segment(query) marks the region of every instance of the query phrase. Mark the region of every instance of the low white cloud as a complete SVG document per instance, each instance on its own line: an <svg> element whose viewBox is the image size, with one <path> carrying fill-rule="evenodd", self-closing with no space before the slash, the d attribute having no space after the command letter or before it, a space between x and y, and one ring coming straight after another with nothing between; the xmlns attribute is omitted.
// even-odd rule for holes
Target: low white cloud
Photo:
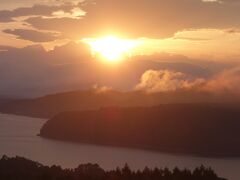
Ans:
<svg viewBox="0 0 240 180"><path fill-rule="evenodd" d="M95 93L105 93L113 90L113 88L112 87L104 86L100 86L96 84L96 85L93 86L93 91L94 89Z"/></svg>
<svg viewBox="0 0 240 180"><path fill-rule="evenodd" d="M205 81L205 80L200 78L192 80L188 79L187 75L181 72L177 72L168 70L161 70L155 71L157 70L147 70L142 76L140 82L135 88L137 90L143 90L149 92L149 93L160 92L174 91L182 89L189 89L200 85L206 82Z"/></svg>
<svg viewBox="0 0 240 180"><path fill-rule="evenodd" d="M206 92L216 94L225 94L240 95L240 67L237 67L224 70L207 79L199 78L190 78L187 74L180 72L168 70L149 70L144 73L140 79L140 83L136 85L135 90L140 90L145 91L149 93L164 92L183 90L192 90L198 92Z"/></svg>
<svg viewBox="0 0 240 180"><path fill-rule="evenodd" d="M205 91L215 92L222 93L229 93L240 94L240 67L236 67L236 68L225 70L217 75L206 83L204 87L202 89Z"/></svg>

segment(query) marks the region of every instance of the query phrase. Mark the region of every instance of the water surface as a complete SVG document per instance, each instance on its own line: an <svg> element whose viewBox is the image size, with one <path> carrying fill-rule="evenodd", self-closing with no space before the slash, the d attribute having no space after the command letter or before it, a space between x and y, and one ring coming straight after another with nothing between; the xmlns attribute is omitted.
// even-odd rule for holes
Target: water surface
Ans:
<svg viewBox="0 0 240 180"><path fill-rule="evenodd" d="M142 169L146 166L151 167L157 167L161 168L166 166L170 168L177 166L181 168L189 168L191 169L202 164L206 166L211 166L216 172L220 176L227 178L230 180L240 180L240 158L203 158L180 155L175 155L134 149L118 148L71 143L44 139L37 136L41 127L45 122L47 120L13 115L0 114L0 156L5 154L9 156L22 156L39 162L45 165L51 165L55 164L64 167L71 168L83 163L97 163L105 169L115 169L117 166L122 167L126 163L128 163L132 169Z"/></svg>

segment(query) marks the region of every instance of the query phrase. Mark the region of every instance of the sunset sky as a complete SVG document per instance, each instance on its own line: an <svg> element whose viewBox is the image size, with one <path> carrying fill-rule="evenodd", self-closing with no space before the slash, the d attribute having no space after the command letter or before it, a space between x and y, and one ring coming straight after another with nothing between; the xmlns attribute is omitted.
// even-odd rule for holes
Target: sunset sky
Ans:
<svg viewBox="0 0 240 180"><path fill-rule="evenodd" d="M234 81L239 79L240 45L240 1L236 0L122 0L16 0L1 0L0 5L0 56L2 73L0 79L6 85L0 90L0 94L5 94L7 90L22 86L22 90L36 88L36 85L25 85L21 82L33 74L36 78L32 77L32 81L42 82L41 76L54 77L50 82L42 83L46 85L50 83L53 89L60 86L63 82L56 83L56 79L67 79L66 89L74 89L77 82L91 87L94 83L124 89L120 84L133 88L136 79L140 80L144 73L153 70L158 74L167 69L185 74L191 72L196 80L216 79L225 74L234 74ZM181 64L171 66L147 65L143 68L139 68L135 65L126 65L125 72L122 78L126 76L129 72L133 73L134 83L124 82L117 82L120 77L119 68L115 72L113 67L110 71L115 74L119 73L114 81L104 79L87 81L75 76L81 76L73 64L78 64L82 73L85 65L79 66L84 60L93 58L93 56L99 56L103 59L113 61L128 58L171 63L176 62ZM56 75L50 70L53 66L62 67ZM93 76L100 77L95 72L87 75L89 80ZM101 69L104 63L97 66L97 71L106 71ZM194 66L197 70L186 67L184 63ZM40 72L33 72L37 66ZM16 80L20 78L17 73L22 75L22 80ZM205 73L197 73L204 69ZM234 84L234 88L238 90L238 86ZM28 51L33 56L26 55ZM52 64L46 68L46 64ZM44 69L40 71L43 65ZM10 72L5 69L9 68ZM47 81L45 77L43 81Z"/></svg>

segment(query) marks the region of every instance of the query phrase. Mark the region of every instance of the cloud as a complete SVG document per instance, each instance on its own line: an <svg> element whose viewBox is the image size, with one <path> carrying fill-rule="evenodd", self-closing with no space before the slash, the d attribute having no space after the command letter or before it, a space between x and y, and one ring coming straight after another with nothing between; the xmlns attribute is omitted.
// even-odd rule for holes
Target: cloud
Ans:
<svg viewBox="0 0 240 180"><path fill-rule="evenodd" d="M132 89L139 81L139 79L143 73L149 69L158 69L165 68L177 72L179 71L184 73L189 74L193 77L204 77L209 76L209 70L201 68L197 65L182 62L175 62L172 57L166 56L161 58L166 61L153 61L151 57L146 57L143 59L138 58L124 61L115 66L108 66L107 64L92 58L91 53L91 49L85 43L76 43L72 42L64 45L55 47L54 50L47 51L40 45L29 46L24 48L13 48L4 46L0 46L0 80L1 84L0 89L0 94L5 94L21 96L37 96L59 92L72 90L92 88L94 84L104 85L104 88L100 88L101 90L107 90L109 86L114 89L127 91ZM171 62L166 62L171 58L172 58ZM175 56L176 59L181 56Z"/></svg>
<svg viewBox="0 0 240 180"><path fill-rule="evenodd" d="M95 93L99 94L108 92L113 90L113 88L112 87L104 86L100 86L96 84L96 85L93 86L93 91L94 89Z"/></svg>
<svg viewBox="0 0 240 180"><path fill-rule="evenodd" d="M214 76L211 80L207 81L207 82L202 88L203 91L207 91L221 93L227 93L240 94L240 67L236 67L231 69L230 69L222 71L222 72Z"/></svg>
<svg viewBox="0 0 240 180"><path fill-rule="evenodd" d="M221 3L239 3L239 0L217 0Z"/></svg>
<svg viewBox="0 0 240 180"><path fill-rule="evenodd" d="M223 94L240 95L240 67L231 68L217 73L211 77L207 78L192 78L188 75L184 73L175 71L167 70L148 70L141 76L140 83L135 86L135 90L139 90L148 92L149 93L166 92L183 91L181 90L188 91L193 91L199 93L203 93L205 92L213 94Z"/></svg>
<svg viewBox="0 0 240 180"><path fill-rule="evenodd" d="M17 8L13 10L1 10L0 13L0 22L10 22L14 21L14 18L22 17L35 16L44 16L51 17L55 11L61 11L59 10L66 12L71 13L72 9L74 9L76 6L72 4L66 3L65 4L57 5L34 5L30 7L23 7Z"/></svg>
<svg viewBox="0 0 240 180"><path fill-rule="evenodd" d="M240 33L240 29L235 29L237 28L233 29L235 28L229 28L231 29L226 29L225 32L232 34L236 33Z"/></svg>
<svg viewBox="0 0 240 180"><path fill-rule="evenodd" d="M0 9L6 9L4 10L10 9L8 10L15 9L21 7L30 7L36 4L39 5L61 5L65 3L77 4L78 3L82 1L83 0L19 0L1 0L1 5Z"/></svg>
<svg viewBox="0 0 240 180"><path fill-rule="evenodd" d="M1 11L0 12L0 22L11 22L12 21L12 17L10 15L9 11L3 10Z"/></svg>
<svg viewBox="0 0 240 180"><path fill-rule="evenodd" d="M12 10L4 10L0 11L0 22L8 22L16 20L19 17L27 17L20 20L39 30L55 31L61 33L67 38L76 40L87 37L100 36L107 34L120 34L118 35L134 38L145 37L157 39L173 37L175 33L181 31L199 29L227 29L231 28L236 29L240 28L240 23L238 19L240 15L240 4L233 0L215 1L208 2L201 0L141 0L141 4L138 0L115 0L114 2L111 0L86 0L82 2L78 1L62 0L58 1L54 0L47 0L43 3L34 5L31 7L23 7ZM183 36L176 39L185 39L197 41L202 40L207 40L210 38L187 37ZM35 3L39 3L44 1L35 1Z"/></svg>
<svg viewBox="0 0 240 180"><path fill-rule="evenodd" d="M174 37L173 39L179 40L183 40L194 41L208 41L212 39L202 38L201 38L187 37Z"/></svg>
<svg viewBox="0 0 240 180"><path fill-rule="evenodd" d="M7 51L12 50L17 48L15 48L10 46L0 45L0 51Z"/></svg>
<svg viewBox="0 0 240 180"><path fill-rule="evenodd" d="M56 40L60 38L60 37L57 33L45 32L38 31L34 30L22 29L15 29L13 30L9 29L5 29L7 30L3 30L3 32L17 36L18 39L28 40L34 42L40 43L41 42L48 42Z"/></svg>
<svg viewBox="0 0 240 180"><path fill-rule="evenodd" d="M224 29L231 27L240 27L238 19L240 15L240 3L221 3L213 2L209 3L198 0L184 0L180 1L172 0L141 0L141 4L138 0L117 0L113 2L112 0L86 0L85 3L80 3L79 7L87 13L82 19L74 20L71 18L54 18L50 19L42 18L41 16L29 18L26 22L39 29L59 31L69 35L74 34L80 37L93 36L97 36L109 33L120 34L124 36L135 37L164 38L173 36L174 33L187 29L199 29L203 28Z"/></svg>
<svg viewBox="0 0 240 180"><path fill-rule="evenodd" d="M185 89L191 89L198 86L202 85L206 81L204 79L200 79L200 78L192 80L188 79L187 75L181 72L177 72L168 70L157 70L159 71L153 70L147 70L142 76L140 82L135 88L137 90L142 90L151 93L160 92L164 92L175 91Z"/></svg>
<svg viewBox="0 0 240 180"><path fill-rule="evenodd" d="M77 89L83 86L89 87L95 82L91 82L91 74L94 72L91 69L91 52L87 51L86 44L75 44L71 43L64 46L60 47L48 52L40 45L29 46L24 48L15 48L1 47L9 50L0 51L0 79L1 85L0 90L0 94L5 94L21 96L33 96L46 94Z"/></svg>

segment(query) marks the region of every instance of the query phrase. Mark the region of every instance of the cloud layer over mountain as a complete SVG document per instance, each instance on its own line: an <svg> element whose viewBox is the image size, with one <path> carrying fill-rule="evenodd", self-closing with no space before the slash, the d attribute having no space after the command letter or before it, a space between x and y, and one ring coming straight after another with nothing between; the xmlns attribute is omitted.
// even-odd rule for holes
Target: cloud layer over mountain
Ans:
<svg viewBox="0 0 240 180"><path fill-rule="evenodd" d="M90 48L86 44L80 43L71 43L57 47L51 51L47 51L40 45L26 47L21 49L2 46L0 53L0 82L1 80L0 94L5 94L23 96L38 96L51 93L73 90L91 88L96 85L101 86L111 87L118 90L133 90L138 83L138 90L146 90L150 89L151 92L166 91L173 91L185 88L196 87L196 85L200 85L206 80L208 89L215 89L211 87L221 84L214 82L224 78L227 80L222 82L222 88L216 86L216 89L223 89L227 86L236 88L236 83L239 78L239 71L222 71L225 69L232 69L233 65L216 62L211 64L207 61L193 60L183 56L172 56L165 54L161 54L150 56L137 56L123 61L115 66L94 58L92 56ZM231 75L233 81L227 81ZM215 74L224 73L220 76ZM194 64L190 62L195 62Z"/></svg>

